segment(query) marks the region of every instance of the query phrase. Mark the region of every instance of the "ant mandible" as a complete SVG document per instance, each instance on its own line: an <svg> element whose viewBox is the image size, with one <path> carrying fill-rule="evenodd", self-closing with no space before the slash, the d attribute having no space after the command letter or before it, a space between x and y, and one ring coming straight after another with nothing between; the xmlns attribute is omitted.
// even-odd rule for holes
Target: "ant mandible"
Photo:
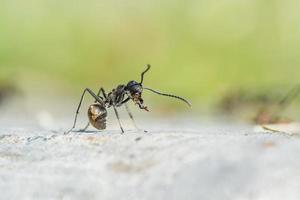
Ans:
<svg viewBox="0 0 300 200"><path fill-rule="evenodd" d="M175 95L162 93L157 91L150 88L143 87L144 75L151 67L148 63L146 70L141 73L141 79L139 83L133 80L128 82L127 85L122 84L117 86L117 87L107 94L106 94L105 90L101 87L96 95L90 88L86 88L83 92L76 112L74 121L73 125L71 129L64 134L70 133L75 128L80 108L85 94L87 92L96 100L93 104L89 106L88 111L88 115L89 121L85 128L79 131L86 131L90 124L99 130L103 130L106 128L107 108L113 107L116 116L122 133L124 133L124 130L121 124L117 108L124 104L127 111L135 127L137 128L133 117L131 113L127 104L128 101L131 100L143 110L149 111L147 107L143 104L144 102L142 98L142 94L143 90L147 90L160 95L175 98L180 100L184 102L191 107L191 104L185 99L181 97Z"/></svg>

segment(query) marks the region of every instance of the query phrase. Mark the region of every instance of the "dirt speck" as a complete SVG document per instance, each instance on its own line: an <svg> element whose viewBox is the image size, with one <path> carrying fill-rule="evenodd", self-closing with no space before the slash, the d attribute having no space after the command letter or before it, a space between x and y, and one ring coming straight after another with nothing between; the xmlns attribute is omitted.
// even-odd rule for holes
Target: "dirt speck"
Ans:
<svg viewBox="0 0 300 200"><path fill-rule="evenodd" d="M265 148L274 148L276 145L276 143L272 141L266 141L262 143L262 147Z"/></svg>
<svg viewBox="0 0 300 200"><path fill-rule="evenodd" d="M109 164L109 167L112 171L120 173L136 173L141 172L150 168L154 166L157 163L153 160L146 160L141 162L135 163L126 163L122 161L120 161Z"/></svg>

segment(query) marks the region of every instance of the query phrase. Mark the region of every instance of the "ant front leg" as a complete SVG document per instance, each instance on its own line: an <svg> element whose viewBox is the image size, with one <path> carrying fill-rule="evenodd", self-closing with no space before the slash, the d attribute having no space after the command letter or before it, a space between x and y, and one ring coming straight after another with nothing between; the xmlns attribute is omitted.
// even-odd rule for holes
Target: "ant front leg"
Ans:
<svg viewBox="0 0 300 200"><path fill-rule="evenodd" d="M132 121L132 122L134 125L137 130L138 128L136 124L132 114L127 104L128 103L125 103L125 107L127 112L129 116Z"/></svg>
<svg viewBox="0 0 300 200"><path fill-rule="evenodd" d="M140 129L137 127L137 126L132 114L127 103L125 103L125 107L128 114L130 118L131 119L134 126L137 130L141 130L145 132L145 133L148 131Z"/></svg>
<svg viewBox="0 0 300 200"><path fill-rule="evenodd" d="M75 127L76 125L77 119L81 105L84 98L85 93L87 92L92 96L94 97L95 101L101 103L99 104L104 104L103 101L102 97L97 96L95 93L88 88L86 88L82 94L79 104L77 108L75 116L73 125L71 129L68 131L64 133L67 134L71 132Z"/></svg>

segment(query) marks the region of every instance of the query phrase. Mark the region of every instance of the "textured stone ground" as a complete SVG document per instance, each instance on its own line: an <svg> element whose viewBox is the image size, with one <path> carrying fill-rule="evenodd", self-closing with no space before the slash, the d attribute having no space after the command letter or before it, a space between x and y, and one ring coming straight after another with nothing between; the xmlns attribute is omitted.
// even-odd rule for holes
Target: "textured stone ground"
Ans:
<svg viewBox="0 0 300 200"><path fill-rule="evenodd" d="M300 199L300 139L297 135L289 136L285 134L273 133L254 132L252 126L215 122L205 123L200 120L160 120L144 121L142 125L150 132L146 133L130 130L121 135L115 126L104 132L72 133L68 135L62 134L70 122L65 123L61 121L58 127L50 123L46 116L39 116L44 120L24 126L13 126L16 122L9 119L2 120L0 131L0 183L1 199L67 199L144 200L189 199L222 200L249 199L265 200Z"/></svg>

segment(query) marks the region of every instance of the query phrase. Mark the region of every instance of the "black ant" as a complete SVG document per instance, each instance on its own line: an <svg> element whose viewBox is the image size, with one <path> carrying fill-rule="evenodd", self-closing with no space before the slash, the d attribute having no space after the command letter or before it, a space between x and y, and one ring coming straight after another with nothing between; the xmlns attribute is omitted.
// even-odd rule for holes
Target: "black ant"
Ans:
<svg viewBox="0 0 300 200"><path fill-rule="evenodd" d="M94 126L97 130L103 130L106 128L106 124L107 112L106 108L113 107L116 116L122 133L124 133L124 129L122 127L117 109L117 108L125 104L126 109L132 121L136 128L137 128L133 117L126 103L131 100L143 110L149 111L147 107L143 104L144 102L142 98L142 94L143 90L147 90L160 95L169 97L176 98L184 102L189 106L192 106L187 100L181 97L174 95L162 93L157 91L150 88L145 88L142 84L144 80L144 75L151 67L148 63L146 70L141 73L141 79L139 83L133 80L128 82L127 85L122 84L117 86L117 87L107 94L106 94L105 90L101 87L96 95L93 91L88 88L85 89L82 95L76 112L73 126L70 130L65 133L66 134L72 131L75 127L80 108L85 94L87 91L96 101L91 105L89 107L88 111L88 115L89 121L85 128L79 131L86 131L90 124Z"/></svg>

